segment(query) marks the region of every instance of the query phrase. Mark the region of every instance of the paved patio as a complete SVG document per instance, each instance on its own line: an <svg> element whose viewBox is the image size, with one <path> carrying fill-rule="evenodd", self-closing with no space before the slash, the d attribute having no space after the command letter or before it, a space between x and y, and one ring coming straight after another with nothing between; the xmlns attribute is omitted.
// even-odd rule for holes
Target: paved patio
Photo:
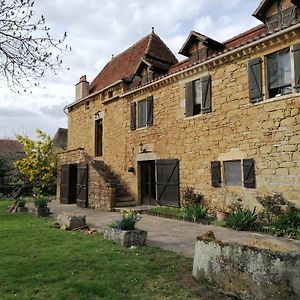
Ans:
<svg viewBox="0 0 300 300"><path fill-rule="evenodd" d="M147 244L149 245L176 252L188 257L193 257L196 237L209 231L213 231L215 235L216 239L226 242L233 242L265 248L271 248L275 250L280 250L288 252L300 251L300 241L296 241L288 239L282 239L267 235L256 233L235 231L227 228L210 225L197 224L147 215L143 215L137 227L148 231L148 237ZM101 233L110 223L121 217L121 213L115 212L103 212L90 209L81 208L74 205L67 205L51 202L49 205L54 217L61 213L74 213L86 216L87 224Z"/></svg>

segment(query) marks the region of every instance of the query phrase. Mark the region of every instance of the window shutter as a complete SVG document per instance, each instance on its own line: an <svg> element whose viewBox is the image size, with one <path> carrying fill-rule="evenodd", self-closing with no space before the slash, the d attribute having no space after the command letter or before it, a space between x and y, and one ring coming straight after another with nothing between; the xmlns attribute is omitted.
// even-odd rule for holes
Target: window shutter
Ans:
<svg viewBox="0 0 300 300"><path fill-rule="evenodd" d="M215 187L221 187L221 165L220 161L215 161L211 162L211 170L212 186Z"/></svg>
<svg viewBox="0 0 300 300"><path fill-rule="evenodd" d="M153 124L153 96L149 96L151 97L147 97L147 126L152 126Z"/></svg>
<svg viewBox="0 0 300 300"><path fill-rule="evenodd" d="M202 108L202 112L204 113L208 113L212 111L211 102L211 76L209 75L204 77L203 77L201 81L202 87L202 104L203 102Z"/></svg>
<svg viewBox="0 0 300 300"><path fill-rule="evenodd" d="M243 160L243 170L244 176L243 174L244 180L244 187L249 188L255 188L255 175L254 160L252 159L247 159Z"/></svg>
<svg viewBox="0 0 300 300"><path fill-rule="evenodd" d="M294 58L295 76L295 88L297 92L300 92L300 44L296 44L295 46L294 44Z"/></svg>
<svg viewBox="0 0 300 300"><path fill-rule="evenodd" d="M132 103L130 107L130 128L132 131L136 129L136 103Z"/></svg>
<svg viewBox="0 0 300 300"><path fill-rule="evenodd" d="M261 58L255 58L257 59L250 60L248 66L249 87L249 93L250 101L251 103L255 103L259 102L263 100L262 83L262 62Z"/></svg>
<svg viewBox="0 0 300 300"><path fill-rule="evenodd" d="M191 81L192 82L187 82L185 85L185 117L188 117L193 116L193 82Z"/></svg>

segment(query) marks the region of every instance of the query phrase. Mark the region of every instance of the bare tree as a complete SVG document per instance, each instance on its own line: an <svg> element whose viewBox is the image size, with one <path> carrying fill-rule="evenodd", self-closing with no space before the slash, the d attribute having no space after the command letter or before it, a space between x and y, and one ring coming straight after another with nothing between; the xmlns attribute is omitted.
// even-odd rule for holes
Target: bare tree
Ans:
<svg viewBox="0 0 300 300"><path fill-rule="evenodd" d="M33 12L34 0L0 0L0 77L6 80L10 89L17 92L24 91L29 87L39 84L38 80L45 75L45 72L50 71L54 72L61 67L62 61L60 56L61 51L70 50L66 44L65 46L66 32L60 40L52 37L50 33L50 29L46 24L44 16L36 19Z"/></svg>

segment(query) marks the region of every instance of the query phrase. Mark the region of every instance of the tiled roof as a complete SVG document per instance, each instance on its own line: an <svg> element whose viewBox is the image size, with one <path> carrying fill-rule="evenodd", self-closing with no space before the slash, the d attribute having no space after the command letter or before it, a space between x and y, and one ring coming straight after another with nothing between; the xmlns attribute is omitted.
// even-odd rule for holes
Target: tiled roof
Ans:
<svg viewBox="0 0 300 300"><path fill-rule="evenodd" d="M224 42L224 47L221 52L215 51L203 61L208 60L211 58L216 57L229 51L240 47L247 44L264 37L268 34L267 29L267 27L263 24L261 24L246 31ZM189 67L190 66L198 63L200 62L193 63L187 59L175 65L170 68L168 74L172 74Z"/></svg>
<svg viewBox="0 0 300 300"><path fill-rule="evenodd" d="M16 140L2 139L0 139L0 155L9 156L11 156L11 154L19 154L23 152L23 147L21 143Z"/></svg>
<svg viewBox="0 0 300 300"><path fill-rule="evenodd" d="M122 79L132 76L135 72L143 58L154 58L162 62L167 63L170 65L176 64L178 62L176 58L172 52L156 34L153 31L152 33L143 38L139 41L123 52L116 56L112 58L110 62L106 64L106 65L97 76L90 85L90 93L92 93L102 89Z"/></svg>
<svg viewBox="0 0 300 300"><path fill-rule="evenodd" d="M61 148L65 150L67 149L67 143L68 133L68 129L63 128L59 128L56 133L53 139L54 145L57 148Z"/></svg>

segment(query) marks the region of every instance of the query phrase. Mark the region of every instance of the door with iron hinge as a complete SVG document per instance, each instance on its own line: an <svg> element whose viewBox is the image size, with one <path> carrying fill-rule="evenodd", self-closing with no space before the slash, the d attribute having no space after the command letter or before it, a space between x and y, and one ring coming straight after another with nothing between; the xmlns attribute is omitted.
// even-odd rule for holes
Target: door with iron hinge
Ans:
<svg viewBox="0 0 300 300"><path fill-rule="evenodd" d="M82 164L78 164L77 169L77 191L76 202L77 206L85 208L88 207L88 165L83 163Z"/></svg>
<svg viewBox="0 0 300 300"><path fill-rule="evenodd" d="M179 163L178 159L164 159L160 160L155 160L156 172L156 184L157 200L158 204L163 205L178 207L180 206L179 189Z"/></svg>
<svg viewBox="0 0 300 300"><path fill-rule="evenodd" d="M77 176L77 165L75 164L67 164L61 166L61 170L60 187L60 203L65 204L71 204L76 203L76 196Z"/></svg>

